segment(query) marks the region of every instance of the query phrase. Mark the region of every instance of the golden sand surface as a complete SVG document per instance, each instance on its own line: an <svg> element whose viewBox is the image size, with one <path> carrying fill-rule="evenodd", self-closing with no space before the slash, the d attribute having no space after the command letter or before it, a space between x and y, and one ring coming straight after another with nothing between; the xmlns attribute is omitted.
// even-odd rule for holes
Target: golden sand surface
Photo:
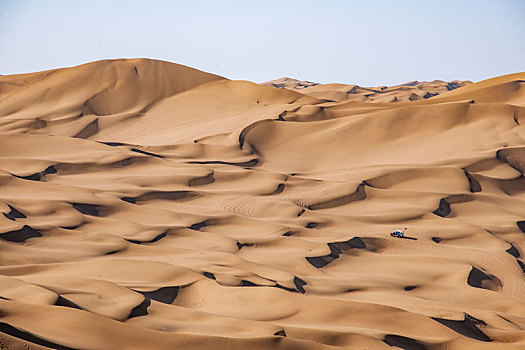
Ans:
<svg viewBox="0 0 525 350"><path fill-rule="evenodd" d="M0 77L0 309L0 349L392 349L525 349L525 340L525 90L525 72L477 82L413 82L393 87L364 88L356 85L302 83L286 78L261 85L245 81L234 81L169 62L141 59L100 61L71 68ZM390 231L407 228L404 238L390 237Z"/></svg>

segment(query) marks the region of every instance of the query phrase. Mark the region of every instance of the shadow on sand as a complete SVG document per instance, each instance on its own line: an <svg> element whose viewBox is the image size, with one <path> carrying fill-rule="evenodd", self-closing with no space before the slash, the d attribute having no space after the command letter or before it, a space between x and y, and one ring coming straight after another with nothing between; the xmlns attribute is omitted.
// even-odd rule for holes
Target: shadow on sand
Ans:
<svg viewBox="0 0 525 350"><path fill-rule="evenodd" d="M413 240L417 240L417 238L408 236L404 236L400 237L394 237L392 238L406 239Z"/></svg>

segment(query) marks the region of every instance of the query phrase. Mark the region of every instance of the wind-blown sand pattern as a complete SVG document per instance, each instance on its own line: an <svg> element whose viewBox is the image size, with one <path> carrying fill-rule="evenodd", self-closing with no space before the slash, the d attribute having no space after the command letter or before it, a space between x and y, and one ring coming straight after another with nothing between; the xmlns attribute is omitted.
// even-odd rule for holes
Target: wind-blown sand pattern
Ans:
<svg viewBox="0 0 525 350"><path fill-rule="evenodd" d="M523 349L525 345L525 128L525 74L508 75L448 90L449 83L411 83L403 89L385 88L389 93L348 93L323 84L294 90L262 86L247 81L234 81L167 62L137 59L102 61L71 68L29 74L0 77L0 233L0 349L390 349ZM389 237L391 230L408 227L406 239ZM423 94L422 98L410 102L409 94ZM358 102L340 94L361 96Z"/></svg>

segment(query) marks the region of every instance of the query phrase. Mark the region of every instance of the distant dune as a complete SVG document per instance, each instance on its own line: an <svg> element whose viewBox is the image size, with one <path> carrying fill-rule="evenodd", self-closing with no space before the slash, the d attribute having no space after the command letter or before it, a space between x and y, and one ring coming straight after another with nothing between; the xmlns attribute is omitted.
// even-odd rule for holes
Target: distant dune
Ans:
<svg viewBox="0 0 525 350"><path fill-rule="evenodd" d="M320 85L319 83L315 83L310 81L299 81L299 80L287 77L282 78L266 82L260 85L279 88L294 89L303 89L308 87Z"/></svg>
<svg viewBox="0 0 525 350"><path fill-rule="evenodd" d="M372 88L340 84L318 84L285 78L263 84L231 80L172 63L145 59L99 61L75 67L28 74L0 76L0 215L0 349L17 349L517 349L525 349L525 72L474 83L463 81L411 82L397 86ZM392 231L406 228L404 238L390 237Z"/></svg>
<svg viewBox="0 0 525 350"><path fill-rule="evenodd" d="M389 87L385 86L375 87L361 87L357 85L337 84L321 84L308 81L301 81L290 78L283 78L263 83L260 85L297 90L304 94L331 102L353 101L364 102L392 102L413 101L423 99L427 99L448 91L450 91L473 83L469 81L454 81L448 82L437 80L426 82L413 81L400 85Z"/></svg>

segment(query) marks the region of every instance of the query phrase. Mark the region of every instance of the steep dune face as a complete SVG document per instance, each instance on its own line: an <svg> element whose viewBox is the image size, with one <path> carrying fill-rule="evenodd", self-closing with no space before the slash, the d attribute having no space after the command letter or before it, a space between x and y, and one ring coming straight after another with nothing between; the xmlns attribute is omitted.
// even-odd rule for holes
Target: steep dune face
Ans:
<svg viewBox="0 0 525 350"><path fill-rule="evenodd" d="M138 117L156 103L166 98L188 90L207 82L226 79L187 67L166 62L141 59L100 61L76 67L29 74L0 77L0 102L3 107L0 112L2 123L0 130L5 131L25 132L56 135L56 131L68 135L77 131L81 136L95 133L98 128L99 117L104 117L99 121L112 124Z"/></svg>
<svg viewBox="0 0 525 350"><path fill-rule="evenodd" d="M162 348L273 349L396 348L409 349L522 349L525 345L525 187L524 74L499 77L425 99L395 103L345 100L336 103L306 91L316 86L295 90L269 87L241 81L232 81L171 63L146 60L115 60L41 73L0 77L0 254L0 343L2 348L63 349L158 349ZM408 227L405 238L390 237L389 232Z"/></svg>

